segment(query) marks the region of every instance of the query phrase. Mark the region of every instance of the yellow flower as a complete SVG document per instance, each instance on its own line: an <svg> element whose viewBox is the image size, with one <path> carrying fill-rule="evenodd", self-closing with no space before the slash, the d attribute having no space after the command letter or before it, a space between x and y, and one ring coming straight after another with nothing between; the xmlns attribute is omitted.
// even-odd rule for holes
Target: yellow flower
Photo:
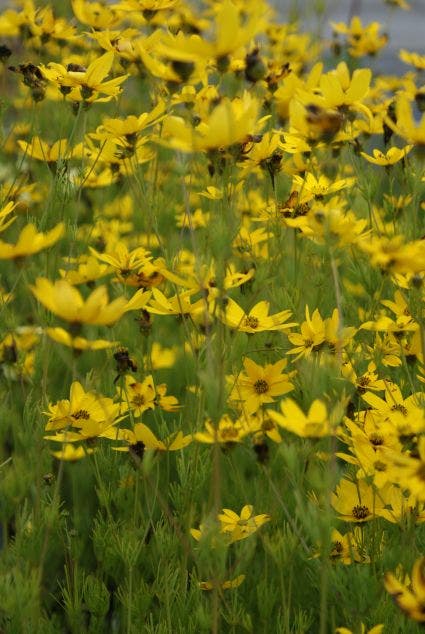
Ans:
<svg viewBox="0 0 425 634"><path fill-rule="evenodd" d="M227 446L231 446L235 443L239 442L250 432L242 425L240 420L233 421L228 414L224 414L215 426L211 420L205 421L205 431L194 433L194 439L199 442L209 444L219 443Z"/></svg>
<svg viewBox="0 0 425 634"><path fill-rule="evenodd" d="M90 448L85 448L84 446L80 446L76 447L74 444L68 443L64 443L61 450L57 451L52 451L51 454L56 458L63 461L75 462L85 457L90 454L92 454L94 450Z"/></svg>
<svg viewBox="0 0 425 634"><path fill-rule="evenodd" d="M329 195L347 187L352 187L355 182L355 178L348 178L332 181L324 175L320 175L317 179L312 173L308 172L303 178L297 175L294 176L293 179L295 190L299 192L299 200L300 204L306 203L314 198L321 198L326 195Z"/></svg>
<svg viewBox="0 0 425 634"><path fill-rule="evenodd" d="M321 349L322 345L325 341L325 324L317 308L310 317L309 309L306 305L306 321L301 324L301 333L290 333L287 335L290 342L296 346L296 347L288 351L288 354L296 354L298 359L303 356L307 356L313 352Z"/></svg>
<svg viewBox="0 0 425 634"><path fill-rule="evenodd" d="M70 159L72 156L72 149L68 147L68 142L66 138L60 139L52 144L47 143L37 136L32 138L30 144L23 140L18 140L17 143L27 158L28 157L48 163L55 163L60 160Z"/></svg>
<svg viewBox="0 0 425 634"><path fill-rule="evenodd" d="M43 74L48 80L57 85L64 96L73 102L79 102L84 101L85 103L102 102L109 101L118 95L121 89L119 85L126 80L129 75L123 75L105 82L103 81L110 71L114 60L114 52L110 51L95 60L86 68L80 65L70 64L66 67L60 64L52 62L46 66L40 67ZM107 95L100 98L100 94Z"/></svg>
<svg viewBox="0 0 425 634"><path fill-rule="evenodd" d="M122 317L127 311L142 309L150 298L150 293L140 290L129 300L121 296L109 303L107 290L105 286L100 286L93 291L86 300L76 288L63 279L53 283L45 278L37 278L34 286L29 286L32 292L41 304L56 315L73 324L112 325Z"/></svg>
<svg viewBox="0 0 425 634"><path fill-rule="evenodd" d="M38 233L36 227L31 223L26 225L20 234L16 244L10 244L0 240L0 259L17 259L26 257L34 254L53 245L64 235L64 223L62 222L46 233L42 232Z"/></svg>
<svg viewBox="0 0 425 634"><path fill-rule="evenodd" d="M381 624L376 625L369 630L362 622L361 625L361 630L354 630L360 634L382 634L385 625ZM353 631L345 627L338 627L335 631L336 634L353 634Z"/></svg>
<svg viewBox="0 0 425 634"><path fill-rule="evenodd" d="M151 313L161 315L172 315L185 317L191 315L191 316L198 315L205 310L205 299L199 299L193 305L190 301L191 296L195 293L192 291L183 292L172 297L168 298L157 288L152 288L152 301L146 306L146 310Z"/></svg>
<svg viewBox="0 0 425 634"><path fill-rule="evenodd" d="M293 390L294 386L289 380L294 373L286 374L281 372L287 366L287 360L283 359L273 364L267 364L264 366L260 366L250 359L246 357L243 363L246 373L241 372L237 377L230 376L226 379L233 384L232 390L228 400L235 403L249 415L258 411L263 404L275 402L273 397L285 394Z"/></svg>
<svg viewBox="0 0 425 634"><path fill-rule="evenodd" d="M409 143L418 146L425 146L425 115L424 113L418 123L413 114L411 104L406 96L401 95L397 98L396 105L396 123L389 117L385 117L385 123L395 132Z"/></svg>
<svg viewBox="0 0 425 634"><path fill-rule="evenodd" d="M377 149L373 149L373 157L363 152L360 153L367 161L376 165L386 166L393 165L403 159L410 152L414 145L407 145L402 149L395 147L390 148L385 154L381 151Z"/></svg>
<svg viewBox="0 0 425 634"><path fill-rule="evenodd" d="M265 514L257 515L253 515L253 505L245 505L242 509L239 515L230 509L223 509L221 513L217 516L221 526L220 527L221 532L229 536L231 543L237 541L244 539L248 537L255 532L265 523L271 520L269 515Z"/></svg>
<svg viewBox="0 0 425 634"><path fill-rule="evenodd" d="M223 582L218 582L211 580L199 582L200 589L208 591L212 590L217 587L222 590L231 589L239 587L245 579L245 575L241 574L234 578Z"/></svg>
<svg viewBox="0 0 425 634"><path fill-rule="evenodd" d="M45 428L46 431L55 430L60 430L69 427L75 427L80 429L85 425L98 425L105 422L110 425L117 421L117 418L121 411L121 405L118 403L113 403L112 399L91 391L86 392L83 387L79 382L76 381L71 384L69 400L65 399L59 401L55 404L49 404L49 411L45 413L49 418Z"/></svg>
<svg viewBox="0 0 425 634"><path fill-rule="evenodd" d="M269 314L270 303L266 301L260 301L247 313L233 300L228 298L224 311L220 311L219 316L222 321L228 326L233 329L251 334L267 331L280 331L285 330L297 325L296 323L284 323L292 314L290 310L286 310L270 315Z"/></svg>
<svg viewBox="0 0 425 634"><path fill-rule="evenodd" d="M17 205L18 204L12 201L9 201L5 206L0 209L0 234L4 231L16 220L16 216L9 217L14 210Z"/></svg>
<svg viewBox="0 0 425 634"><path fill-rule="evenodd" d="M231 99L224 97L218 105L214 107L209 116L194 128L186 122L183 118L171 115L164 120L162 135L168 145L184 152L207 151L245 143L249 137L258 134L268 116L258 120L260 109L260 102L246 91L242 96Z"/></svg>
<svg viewBox="0 0 425 634"><path fill-rule="evenodd" d="M192 442L192 435L183 435L182 430L169 436L162 441L158 439L152 431L144 423L135 423L133 430L125 429L118 430L115 439L124 441L128 444L123 447L115 447L115 450L126 452L128 451L142 459L144 449L160 451L174 451L182 449Z"/></svg>
<svg viewBox="0 0 425 634"><path fill-rule="evenodd" d="M331 435L333 431L325 404L317 398L311 405L307 417L293 400L288 398L281 401L280 406L282 413L277 412L273 410L267 410L267 413L273 421L283 428L301 437L321 437Z"/></svg>
<svg viewBox="0 0 425 634"><path fill-rule="evenodd" d="M74 337L64 329L59 327L45 328L46 333L52 340L79 351L91 350L93 351L98 350L102 350L115 347L119 342L100 339L93 340L89 340L79 336Z"/></svg>
<svg viewBox="0 0 425 634"><path fill-rule="evenodd" d="M384 510L385 502L380 494L377 493L373 487L364 480L354 482L343 477L335 492L331 495L331 503L333 507L339 515L339 519L346 521L362 523L373 519L378 516L380 511Z"/></svg>
<svg viewBox="0 0 425 634"><path fill-rule="evenodd" d="M414 66L417 71L425 70L425 55L421 55L415 52L410 52L405 49L401 49L399 52L399 58L407 64Z"/></svg>
<svg viewBox="0 0 425 634"><path fill-rule="evenodd" d="M384 582L385 588L394 599L399 608L411 619L420 623L425 623L425 557L421 557L415 561L412 571L412 578L410 586L404 584L392 573L386 572Z"/></svg>

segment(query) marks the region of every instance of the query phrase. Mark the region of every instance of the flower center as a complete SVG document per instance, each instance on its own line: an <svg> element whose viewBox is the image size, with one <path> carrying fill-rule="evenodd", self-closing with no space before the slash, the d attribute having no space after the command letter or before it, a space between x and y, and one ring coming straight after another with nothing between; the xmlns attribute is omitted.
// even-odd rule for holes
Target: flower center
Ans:
<svg viewBox="0 0 425 634"><path fill-rule="evenodd" d="M90 414L85 410L81 409L71 415L73 418L78 420L79 419L84 419L86 420L90 418Z"/></svg>
<svg viewBox="0 0 425 634"><path fill-rule="evenodd" d="M138 407L139 407L145 404L145 400L144 396L140 394L136 394L133 398L132 400L135 406Z"/></svg>
<svg viewBox="0 0 425 634"><path fill-rule="evenodd" d="M369 510L367 506L361 505L357 505L353 507L352 511L352 515L357 519L365 519L369 514Z"/></svg>
<svg viewBox="0 0 425 634"><path fill-rule="evenodd" d="M250 316L246 316L244 322L244 326L247 327L254 329L258 328L259 322L259 321L256 317Z"/></svg>
<svg viewBox="0 0 425 634"><path fill-rule="evenodd" d="M263 379L258 379L254 384L254 388L257 394L262 394L266 393L269 389L269 385L267 381Z"/></svg>
<svg viewBox="0 0 425 634"><path fill-rule="evenodd" d="M406 407L404 405L400 404L396 404L391 407L392 412L393 411L397 411L401 412L404 416L407 416L408 412Z"/></svg>

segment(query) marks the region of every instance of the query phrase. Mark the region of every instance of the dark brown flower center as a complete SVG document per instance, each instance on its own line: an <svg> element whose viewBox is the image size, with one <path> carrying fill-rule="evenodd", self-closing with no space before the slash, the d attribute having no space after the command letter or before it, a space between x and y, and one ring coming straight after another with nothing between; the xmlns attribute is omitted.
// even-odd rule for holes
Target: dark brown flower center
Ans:
<svg viewBox="0 0 425 634"><path fill-rule="evenodd" d="M352 515L357 519L365 519L369 514L369 510L367 506L363 505L357 505L353 507L352 511Z"/></svg>
<svg viewBox="0 0 425 634"><path fill-rule="evenodd" d="M254 388L257 394L262 394L266 393L269 389L269 385L267 381L263 379L258 379L254 384Z"/></svg>

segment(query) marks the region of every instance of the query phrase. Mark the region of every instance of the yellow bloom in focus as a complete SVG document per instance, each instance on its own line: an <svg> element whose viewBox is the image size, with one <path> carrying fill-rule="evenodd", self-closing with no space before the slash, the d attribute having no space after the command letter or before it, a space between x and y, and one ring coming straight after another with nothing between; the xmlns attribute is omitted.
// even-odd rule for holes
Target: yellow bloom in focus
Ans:
<svg viewBox="0 0 425 634"><path fill-rule="evenodd" d="M352 187L355 182L355 178L348 178L332 181L324 175L320 175L317 179L312 173L308 172L302 177L297 175L293 176L294 190L299 192L299 203L302 204L316 198L320 199L326 195L329 195L348 187Z"/></svg>
<svg viewBox="0 0 425 634"><path fill-rule="evenodd" d="M220 528L221 532L229 536L231 543L245 539L255 532L265 523L271 520L269 514L253 515L253 505L245 505L242 509L239 515L230 509L223 509L221 513L217 515L221 525Z"/></svg>
<svg viewBox="0 0 425 634"><path fill-rule="evenodd" d="M393 573L388 572L385 574L384 583L385 588L393 598L397 606L411 619L420 623L425 623L425 557L421 557L415 561L412 571L411 585L406 585L399 580Z"/></svg>
<svg viewBox="0 0 425 634"><path fill-rule="evenodd" d="M49 404L49 411L45 413L49 418L45 428L46 431L55 430L60 430L69 427L75 427L80 429L84 426L89 425L98 425L105 422L109 425L117 422L117 418L121 412L121 405L118 403L113 403L112 399L92 391L86 392L80 382L74 381L71 386L69 399L64 399L59 401L55 404Z"/></svg>
<svg viewBox="0 0 425 634"><path fill-rule="evenodd" d="M271 410L266 410L269 417L281 427L301 437L320 437L329 436L335 432L331 425L328 412L325 404L317 398L311 405L307 417L294 400L288 398L283 400L280 405L281 413Z"/></svg>
<svg viewBox="0 0 425 634"><path fill-rule="evenodd" d="M234 403L249 415L258 411L262 405L275 402L273 397L283 395L295 389L289 379L296 373L285 374L281 372L287 366L287 360L283 359L273 364L267 364L263 366L257 364L249 358L245 358L243 364L246 373L241 372L238 376L227 376L227 380L233 384L232 390L229 396L229 402Z"/></svg>
<svg viewBox="0 0 425 634"><path fill-rule="evenodd" d="M306 320L301 325L301 333L290 333L287 335L289 340L295 347L288 351L288 354L297 354L297 359L303 356L307 356L313 352L320 350L325 341L325 323L320 314L319 309L315 309L310 319L309 309L306 305Z"/></svg>
<svg viewBox="0 0 425 634"><path fill-rule="evenodd" d="M267 331L280 331L285 330L297 325L296 323L284 323L292 314L290 310L286 310L270 315L269 314L270 303L266 301L260 301L247 313L233 300L228 298L224 311L220 311L219 316L222 321L228 326L233 329L251 334Z"/></svg>
<svg viewBox="0 0 425 634"><path fill-rule="evenodd" d="M121 90L120 85L127 79L128 75L123 75L107 81L104 80L111 70L114 58L114 52L109 51L91 63L87 68L74 64L70 64L66 67L60 64L52 62L46 66L41 66L40 68L44 76L52 83L57 85L62 94L68 99L74 102L79 102L84 101L85 103L102 102L106 102L117 96ZM100 98L100 94L106 95Z"/></svg>
<svg viewBox="0 0 425 634"><path fill-rule="evenodd" d="M34 254L55 244L64 234L64 224L62 221L51 230L45 233L42 232L38 233L36 227L31 223L26 225L20 234L16 244L10 244L0 240L0 260L5 259L17 259L26 257Z"/></svg>
<svg viewBox="0 0 425 634"><path fill-rule="evenodd" d="M331 504L338 514L339 519L346 521L362 523L373 519L379 516L379 512L384 510L385 504L381 494L378 494L375 489L364 480L354 482L345 478L343 478L331 497Z"/></svg>
<svg viewBox="0 0 425 634"><path fill-rule="evenodd" d="M385 154L381 151L377 149L373 149L373 157L363 152L360 153L367 161L376 165L384 166L388 166L393 165L406 157L413 147L413 145L407 145L402 149L395 147L390 148Z"/></svg>
<svg viewBox="0 0 425 634"><path fill-rule="evenodd" d="M65 280L59 280L53 283L45 278L37 278L34 286L30 286L31 291L41 304L56 315L73 324L112 325L122 317L127 311L142 309L150 298L150 292L137 291L130 300L121 296L109 303L107 290L105 286L98 287L85 300L78 290Z"/></svg>

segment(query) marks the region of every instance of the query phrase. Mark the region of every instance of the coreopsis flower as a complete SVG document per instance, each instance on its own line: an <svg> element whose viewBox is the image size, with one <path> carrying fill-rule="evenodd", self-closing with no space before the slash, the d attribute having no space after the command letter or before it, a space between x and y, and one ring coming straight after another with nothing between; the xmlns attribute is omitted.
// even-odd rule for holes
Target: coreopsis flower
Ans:
<svg viewBox="0 0 425 634"><path fill-rule="evenodd" d="M146 305L145 309L151 313L161 315L170 315L186 317L187 316L195 316L205 311L205 299L200 299L192 304L190 298L194 295L193 291L186 291L168 298L157 288L152 288L152 298L149 304Z"/></svg>
<svg viewBox="0 0 425 634"><path fill-rule="evenodd" d="M382 25L375 21L367 25L363 25L359 17L355 15L349 24L331 22L334 33L346 35L347 39L348 52L354 57L361 57L367 55L374 55L382 49L388 43L388 35L379 33Z"/></svg>
<svg viewBox="0 0 425 634"><path fill-rule="evenodd" d="M164 451L176 451L182 449L192 442L192 435L184 435L182 431L172 434L163 440L158 439L149 427L142 423L136 423L132 430L120 428L113 440L120 440L125 442L126 444L120 447L113 447L116 451L129 452L138 457L142 458L145 449L149 450Z"/></svg>
<svg viewBox="0 0 425 634"><path fill-rule="evenodd" d="M59 327L50 327L45 329L46 334L54 341L80 352L88 350L94 351L108 349L116 346L117 342L103 339L89 340L79 336L74 337L64 329Z"/></svg>
<svg viewBox="0 0 425 634"><path fill-rule="evenodd" d="M379 391L384 391L386 387L385 381L378 378L378 374L376 372L377 367L373 361L369 362L367 371L362 374L357 374L357 373L353 365L350 361L346 361L342 364L341 371L342 375L356 386L358 392L362 394L366 392L366 390Z"/></svg>
<svg viewBox="0 0 425 634"><path fill-rule="evenodd" d="M17 205L18 204L12 201L11 200L0 209L0 233L6 230L16 219L16 215L10 216L13 212Z"/></svg>
<svg viewBox="0 0 425 634"><path fill-rule="evenodd" d="M409 618L420 623L425 623L425 557L420 557L415 562L413 566L410 584L399 580L395 574L388 572L385 574L384 583L385 588L393 598L396 604Z"/></svg>
<svg viewBox="0 0 425 634"><path fill-rule="evenodd" d="M75 462L82 459L88 455L93 453L95 449L86 447L82 445L76 446L72 443L64 443L61 449L57 451L52 451L51 454L56 458L63 461L71 462Z"/></svg>
<svg viewBox="0 0 425 634"><path fill-rule="evenodd" d="M158 406L168 412L177 411L180 407L177 398L166 394L167 389L165 384L155 385L152 375L148 375L142 382L137 381L130 375L125 375L125 386L117 388L118 397L125 403L132 412L134 417L140 417L146 410L154 409Z"/></svg>
<svg viewBox="0 0 425 634"><path fill-rule="evenodd" d="M122 14L118 11L116 7L99 2L90 0L71 0L72 8L75 16L81 24L84 24L98 30L105 30L117 25L122 19Z"/></svg>
<svg viewBox="0 0 425 634"><path fill-rule="evenodd" d="M425 113L418 122L413 114L412 105L407 97L401 94L397 99L396 103L395 122L389 117L384 118L387 126L410 144L421 147L425 145Z"/></svg>
<svg viewBox="0 0 425 634"><path fill-rule="evenodd" d="M267 118L259 118L260 104L258 100L246 91L242 96L231 99L224 97L211 113L194 128L186 122L182 117L170 116L165 119L162 132L162 137L169 146L184 152L190 152L216 150L239 144L243 144L251 137L260 132Z"/></svg>
<svg viewBox="0 0 425 634"><path fill-rule="evenodd" d="M311 404L307 416L292 399L288 398L280 402L281 413L273 410L267 410L268 416L279 426L301 437L321 437L328 436L334 433L329 414L326 406L321 400L317 399Z"/></svg>
<svg viewBox="0 0 425 634"><path fill-rule="evenodd" d="M230 509L223 509L221 513L217 516L220 523L220 530L228 536L231 542L239 541L248 537L259 529L262 525L271 520L270 516L266 514L256 515L253 514L253 505L245 505L239 514L238 514Z"/></svg>
<svg viewBox="0 0 425 634"><path fill-rule="evenodd" d="M217 588L221 590L233 589L238 587L242 584L245 579L245 575L242 574L232 579L227 580L223 582L218 582L213 580L203 581L199 582L199 586L201 590L209 591L213 590Z"/></svg>
<svg viewBox="0 0 425 634"><path fill-rule="evenodd" d="M77 260L69 258L65 260L67 264L78 264L77 268L59 269L60 276L72 285L87 284L89 285L110 273L111 271L110 267L106 264L101 263L93 256L80 256Z"/></svg>
<svg viewBox="0 0 425 634"><path fill-rule="evenodd" d="M45 78L57 86L63 95L69 100L73 102L84 102L88 104L95 102L105 102L109 101L118 95L121 90L120 85L127 79L128 75L123 75L115 78L108 81L104 81L111 70L114 58L114 52L110 51L95 60L86 68L77 64L70 64L66 67L60 64L52 62L45 66L40 67Z"/></svg>
<svg viewBox="0 0 425 634"><path fill-rule="evenodd" d="M369 563L370 559L365 555L364 548L364 537L361 528L356 526L353 531L349 531L344 534L335 529L332 530L331 539L331 546L329 555L331 562L340 562L347 566L354 562L359 563ZM321 553L319 552L313 556L315 557L319 557Z"/></svg>
<svg viewBox="0 0 425 634"><path fill-rule="evenodd" d="M347 187L352 187L355 182L355 178L346 178L332 181L324 175L320 175L317 179L312 173L309 172L302 177L297 175L293 176L293 183L295 187L295 191L299 191L300 203L305 203L315 198L319 198L320 199L326 195L330 195Z"/></svg>
<svg viewBox="0 0 425 634"><path fill-rule="evenodd" d="M115 244L113 248L104 253L100 253L90 246L90 251L99 261L109 265L116 274L116 279L126 285L139 287L143 287L157 285L164 279L159 270L163 266L163 262L157 262L157 266L152 261L152 257L149 251L142 247L137 247L130 251L124 242L120 241Z"/></svg>
<svg viewBox="0 0 425 634"><path fill-rule="evenodd" d="M240 419L233 421L231 417L227 414L224 414L220 419L216 425L210 420L205 421L205 431L194 433L194 439L199 442L209 444L219 443L229 447L236 443L241 442L245 436L250 432L242 423Z"/></svg>
<svg viewBox="0 0 425 634"><path fill-rule="evenodd" d="M425 270L425 244L423 240L414 240L407 243L403 236L399 235L392 237L380 236L380 237L372 235L363 240L359 240L358 247L370 256L370 261L372 265L393 273L419 273ZM424 134L424 145L425 143L425 132Z"/></svg>
<svg viewBox="0 0 425 634"><path fill-rule="evenodd" d="M288 351L288 354L297 354L297 359L303 356L307 356L313 352L320 350L325 341L325 323L320 314L319 310L316 308L310 318L309 306L306 306L306 320L301 325L301 333L290 333L287 335L289 340L295 347Z"/></svg>
<svg viewBox="0 0 425 634"><path fill-rule="evenodd" d="M286 374L281 371L287 366L287 360L283 359L273 364L267 364L263 366L257 364L246 356L243 363L245 371L235 376L231 376L227 377L228 382L232 384L232 389L228 400L237 404L248 415L255 413L265 404L274 403L274 397L288 393L295 388L289 379L296 373L294 372Z"/></svg>
<svg viewBox="0 0 425 634"><path fill-rule="evenodd" d="M84 425L97 425L105 422L109 425L118 422L118 418L122 411L122 406L118 403L114 403L112 399L92 391L86 392L83 387L78 381L74 381L71 385L69 399L64 399L59 401L55 404L49 403L49 411L44 414L48 416L48 421L45 427L46 431L57 430L62 430L69 427L80 428Z"/></svg>
<svg viewBox="0 0 425 634"><path fill-rule="evenodd" d="M408 490L411 494L413 498L419 502L425 502L425 437L420 437L417 446L417 450L414 457L405 453L392 451L391 455L394 468L394 482L398 483L403 490Z"/></svg>
<svg viewBox="0 0 425 634"><path fill-rule="evenodd" d="M335 69L321 76L319 85L322 95L322 100L319 100L319 104L327 108L338 108L345 107L363 110L364 112L365 108L361 102L368 95L372 73L370 69L356 69L350 78L349 68L345 62L340 62Z"/></svg>
<svg viewBox="0 0 425 634"><path fill-rule="evenodd" d="M425 70L425 55L421 55L415 52L410 52L405 49L401 49L399 52L399 57L403 62L412 66L418 71Z"/></svg>
<svg viewBox="0 0 425 634"><path fill-rule="evenodd" d="M61 160L66 160L72 158L72 149L68 145L68 141L66 138L60 139L51 144L44 141L38 136L34 136L29 143L23 140L18 140L17 142L20 148L26 157L34 159L50 164L54 164Z"/></svg>
<svg viewBox="0 0 425 634"><path fill-rule="evenodd" d="M32 292L39 302L56 315L74 325L88 324L99 325L111 325L118 321L125 313L131 310L139 310L145 307L150 298L150 292L137 291L130 300L120 296L109 303L107 290L105 286L99 286L85 300L79 290L63 279L53 282L45 278L37 278L34 286L29 287Z"/></svg>
<svg viewBox="0 0 425 634"><path fill-rule="evenodd" d="M284 310L269 316L270 303L266 301L260 301L247 313L233 300L229 298L226 303L224 310L219 311L219 317L226 325L235 330L252 334L259 332L270 331L281 331L289 329L297 325L296 323L284 323L289 319L292 314L290 310Z"/></svg>
<svg viewBox="0 0 425 634"><path fill-rule="evenodd" d="M406 157L413 147L413 145L407 145L401 149L396 147L392 147L385 153L377 149L373 149L373 157L363 152L360 153L362 157L366 159L370 163L381 166L389 166L395 164Z"/></svg>
<svg viewBox="0 0 425 634"><path fill-rule="evenodd" d="M381 624L376 625L369 629L361 622L361 629L355 631L361 634L382 634L385 625ZM338 627L335 631L336 634L353 634L353 630L345 627Z"/></svg>
<svg viewBox="0 0 425 634"><path fill-rule="evenodd" d="M65 233L65 224L62 222L46 233L38 232L34 224L30 223L23 228L17 240L16 244L7 243L0 240L0 260L4 259L17 260L33 255L55 244Z"/></svg>
<svg viewBox="0 0 425 634"><path fill-rule="evenodd" d="M331 495L331 503L333 507L337 512L340 519L345 521L362 523L376 518L381 510L385 508L385 502L375 489L364 480L354 481L343 478L337 487L336 492Z"/></svg>
<svg viewBox="0 0 425 634"><path fill-rule="evenodd" d="M404 398L400 389L396 384L387 381L384 396L385 400L374 393L368 391L360 396L373 409L372 411L384 421L390 421L400 435L411 435L425 430L425 418L423 407L425 400L425 392L420 392L412 393L406 398Z"/></svg>

